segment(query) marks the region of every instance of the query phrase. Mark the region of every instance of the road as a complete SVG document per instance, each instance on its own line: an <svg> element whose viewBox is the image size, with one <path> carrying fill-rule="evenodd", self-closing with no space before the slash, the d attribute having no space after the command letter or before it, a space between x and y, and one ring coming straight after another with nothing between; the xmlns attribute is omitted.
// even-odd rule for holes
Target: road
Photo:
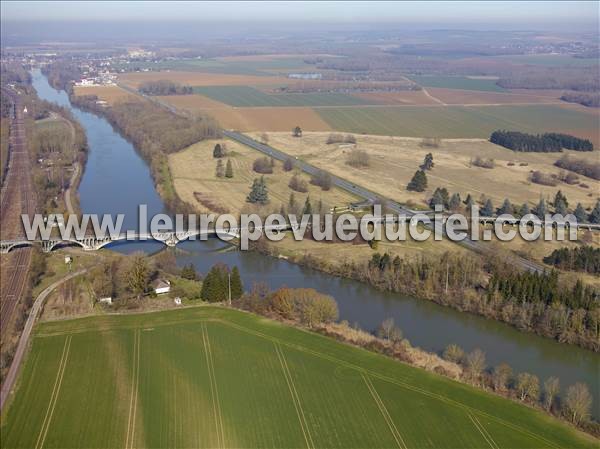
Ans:
<svg viewBox="0 0 600 449"><path fill-rule="evenodd" d="M0 195L0 232L3 239L10 238L18 238L23 236L20 214L31 214L35 213L36 202L32 179L29 153L27 147L24 107L19 95L10 90L10 95L14 105L14 111L10 126L8 171ZM25 290L27 275L31 258L31 248L22 248L2 258L2 282L0 286L0 335L3 341L10 330L18 304Z"/></svg>
<svg viewBox="0 0 600 449"><path fill-rule="evenodd" d="M331 175L333 185L354 195L361 198L372 201L385 201L386 206L396 214L402 214L409 218L413 216L418 212L408 209L399 203L390 199L385 198L371 191L337 176ZM278 160L283 161L291 157L290 155L285 153L270 146L257 141L241 133L234 131L228 131L224 130L223 134L227 137L240 143L248 146ZM514 263L525 270L535 272L544 272L544 266L518 256L514 255ZM466 238L460 242L455 242L466 248L484 254L487 250L486 244ZM293 164L298 168L311 175L318 173L320 169L302 160L296 159ZM443 223L432 224L431 229L445 235Z"/></svg>
<svg viewBox="0 0 600 449"><path fill-rule="evenodd" d="M2 412L5 404L11 393L27 348L32 329L45 300L50 293L60 285L68 280L85 273L88 269L83 269L72 273L61 279L53 283L41 292L36 298L30 313L25 324L22 332L10 367L1 389L0 394L0 412Z"/></svg>

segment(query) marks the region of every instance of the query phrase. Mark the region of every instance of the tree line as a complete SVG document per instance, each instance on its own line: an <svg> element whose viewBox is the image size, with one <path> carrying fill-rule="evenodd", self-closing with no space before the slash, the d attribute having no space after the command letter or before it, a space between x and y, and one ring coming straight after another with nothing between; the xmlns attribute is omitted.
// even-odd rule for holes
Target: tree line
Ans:
<svg viewBox="0 0 600 449"><path fill-rule="evenodd" d="M188 116L184 117L177 115L165 108L150 101L143 100L119 102L109 107L101 107L96 104L97 96L93 95L85 96L72 96L70 102L82 108L103 116L131 142L142 155L150 166L154 182L160 187L161 195L169 208L183 213L188 210L189 206L178 198L173 188L167 158L168 154L184 149L192 144L205 139L219 138L222 134L218 123L210 117L204 115Z"/></svg>
<svg viewBox="0 0 600 449"><path fill-rule="evenodd" d="M591 274L600 274L600 248L595 248L588 245L584 245L573 248L562 248L554 250L552 253L544 258L544 262L564 270L587 272Z"/></svg>
<svg viewBox="0 0 600 449"><path fill-rule="evenodd" d="M557 167L562 168L566 170L572 171L581 175L589 177L596 180L600 180L600 162L588 161L584 159L577 159L572 157L568 155L564 155L554 163Z"/></svg>
<svg viewBox="0 0 600 449"><path fill-rule="evenodd" d="M368 283L378 289L412 295L463 311L480 315L508 323L523 331L533 332L546 337L600 351L600 305L598 301L598 292L580 283L571 288L566 281L552 281L558 275L547 273L534 280L520 277L518 269L498 257L485 260L476 255L462 255L446 253L439 257L423 256L414 259L375 253L369 261L332 264L320 261L308 255L293 258L294 262L336 275ZM526 293L530 287L539 300L530 300Z"/></svg>
<svg viewBox="0 0 600 449"><path fill-rule="evenodd" d="M591 421L591 414L593 399L592 395L587 385L583 383L576 383L568 387L561 396L560 379L551 375L542 383L536 375L526 372L514 373L510 365L504 362L492 368L486 365L485 353L477 348L467 354L460 346L450 343L443 352L443 358L462 367L462 376L465 381L495 392L497 394L539 407L549 413L567 420L589 432L598 435L600 430L596 422Z"/></svg>
<svg viewBox="0 0 600 449"><path fill-rule="evenodd" d="M143 83L138 87L138 91L147 95L159 96L178 95L185 95L193 93L193 89L191 86L185 85L168 80L158 80L154 81L148 81Z"/></svg>
<svg viewBox="0 0 600 449"><path fill-rule="evenodd" d="M567 134L549 133L534 135L516 131L498 130L492 133L490 137L490 142L518 152L561 152L563 148L578 151L593 151L593 145L588 139L581 139Z"/></svg>

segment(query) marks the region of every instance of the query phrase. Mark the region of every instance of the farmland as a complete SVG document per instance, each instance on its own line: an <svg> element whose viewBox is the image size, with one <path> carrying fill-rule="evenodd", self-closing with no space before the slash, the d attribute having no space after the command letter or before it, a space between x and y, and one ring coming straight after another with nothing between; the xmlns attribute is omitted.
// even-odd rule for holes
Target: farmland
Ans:
<svg viewBox="0 0 600 449"><path fill-rule="evenodd" d="M301 93L279 94L268 94L256 89L246 86L212 86L210 87L196 87L194 91L217 101L236 107L266 107L307 106L348 106L370 104L367 100L351 95L335 93Z"/></svg>
<svg viewBox="0 0 600 449"><path fill-rule="evenodd" d="M350 181L363 186L382 195L401 201L413 201L422 205L436 187L445 187L451 192L459 192L463 200L469 192L477 200L482 194L490 198L498 208L506 196L515 204L528 202L532 205L539 200L540 196L553 197L559 187L573 204L580 202L587 207L595 205L599 182L589 178L582 179L591 187L586 189L576 185L559 184L555 187L532 184L528 179L530 170L538 170L548 173L558 173L559 169L553 165L560 155L548 153L516 153L483 140L471 139L443 139L438 148L421 148L421 139L377 136L356 136L358 148L368 153L370 160L368 167L356 168L346 165L348 147L326 144L329 133L304 133L302 138L294 138L288 133L269 133L269 142L272 146L316 165ZM433 154L435 168L427 173L428 187L425 193L408 192L406 186L428 152ZM492 170L475 166L470 163L477 156L495 159L495 166ZM592 161L597 160L597 152L579 153L575 156Z"/></svg>
<svg viewBox="0 0 600 449"><path fill-rule="evenodd" d="M525 92L517 93L468 90L440 88L428 88L427 90L432 96L449 105L469 105L486 104L490 105L511 104L557 103L565 104L559 100L561 92L557 92L556 95L552 96L545 93L545 95Z"/></svg>
<svg viewBox="0 0 600 449"><path fill-rule="evenodd" d="M194 86L250 86L265 85L269 86L285 84L289 81L286 77L280 76L265 76L234 74L227 74L200 72L181 71L171 71L167 72L153 72L125 73L119 75L119 82L136 89L140 84L150 81L169 80L179 83Z"/></svg>
<svg viewBox="0 0 600 449"><path fill-rule="evenodd" d="M497 92L503 92L505 89L497 85L495 79L455 76L421 76L411 75L409 78L420 85L426 87L448 88L457 89Z"/></svg>
<svg viewBox="0 0 600 449"><path fill-rule="evenodd" d="M597 116L575 109L554 105L503 105L501 106L474 106L470 107L454 106L438 106L323 108L316 109L324 120L337 130L362 134L378 134L382 135L416 137L475 138L488 138L491 132L497 129L518 130L531 133L550 132L564 132L592 140L597 147L599 143Z"/></svg>
<svg viewBox="0 0 600 449"><path fill-rule="evenodd" d="M167 312L42 323L37 327L33 344L12 403L2 420L3 447L413 447L486 447L501 448L594 447L594 440L537 411L376 354L242 312L215 307L199 307Z"/></svg>

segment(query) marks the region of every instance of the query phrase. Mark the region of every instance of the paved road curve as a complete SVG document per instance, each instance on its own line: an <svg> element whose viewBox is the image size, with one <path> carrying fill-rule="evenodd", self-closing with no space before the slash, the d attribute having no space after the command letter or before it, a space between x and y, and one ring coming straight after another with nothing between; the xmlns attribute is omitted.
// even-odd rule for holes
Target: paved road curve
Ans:
<svg viewBox="0 0 600 449"><path fill-rule="evenodd" d="M26 351L32 330L38 315L47 296L60 285L68 280L85 273L88 269L83 269L72 273L50 285L39 294L36 299L28 317L21 335L15 354L8 372L1 389L0 394L0 412L2 412L4 406L12 391L21 364Z"/></svg>
<svg viewBox="0 0 600 449"><path fill-rule="evenodd" d="M376 194L369 190L357 185L337 176L331 175L333 185L359 197L372 201L385 200L386 206L397 214L402 214L407 217L411 217L417 213L409 209L399 203ZM224 129L223 134L229 138L259 151L278 160L283 161L291 157L291 156L268 145L259 142L241 133L234 131L225 131ZM536 263L515 255L514 262L523 269L534 272L544 272L544 267ZM488 249L481 243L467 238L462 241L457 243L469 249L482 253ZM318 173L320 169L302 160L296 159L294 165L310 175ZM431 225L435 227L435 231L444 234L442 223Z"/></svg>

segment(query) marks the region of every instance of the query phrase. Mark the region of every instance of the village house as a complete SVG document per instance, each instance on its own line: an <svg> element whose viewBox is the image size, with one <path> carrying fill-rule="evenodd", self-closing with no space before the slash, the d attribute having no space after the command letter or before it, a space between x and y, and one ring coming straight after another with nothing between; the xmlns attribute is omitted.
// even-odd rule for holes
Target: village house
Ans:
<svg viewBox="0 0 600 449"><path fill-rule="evenodd" d="M160 279L155 282L154 287L154 291L158 296L158 294L162 294L169 293L170 289L170 281L168 280Z"/></svg>

